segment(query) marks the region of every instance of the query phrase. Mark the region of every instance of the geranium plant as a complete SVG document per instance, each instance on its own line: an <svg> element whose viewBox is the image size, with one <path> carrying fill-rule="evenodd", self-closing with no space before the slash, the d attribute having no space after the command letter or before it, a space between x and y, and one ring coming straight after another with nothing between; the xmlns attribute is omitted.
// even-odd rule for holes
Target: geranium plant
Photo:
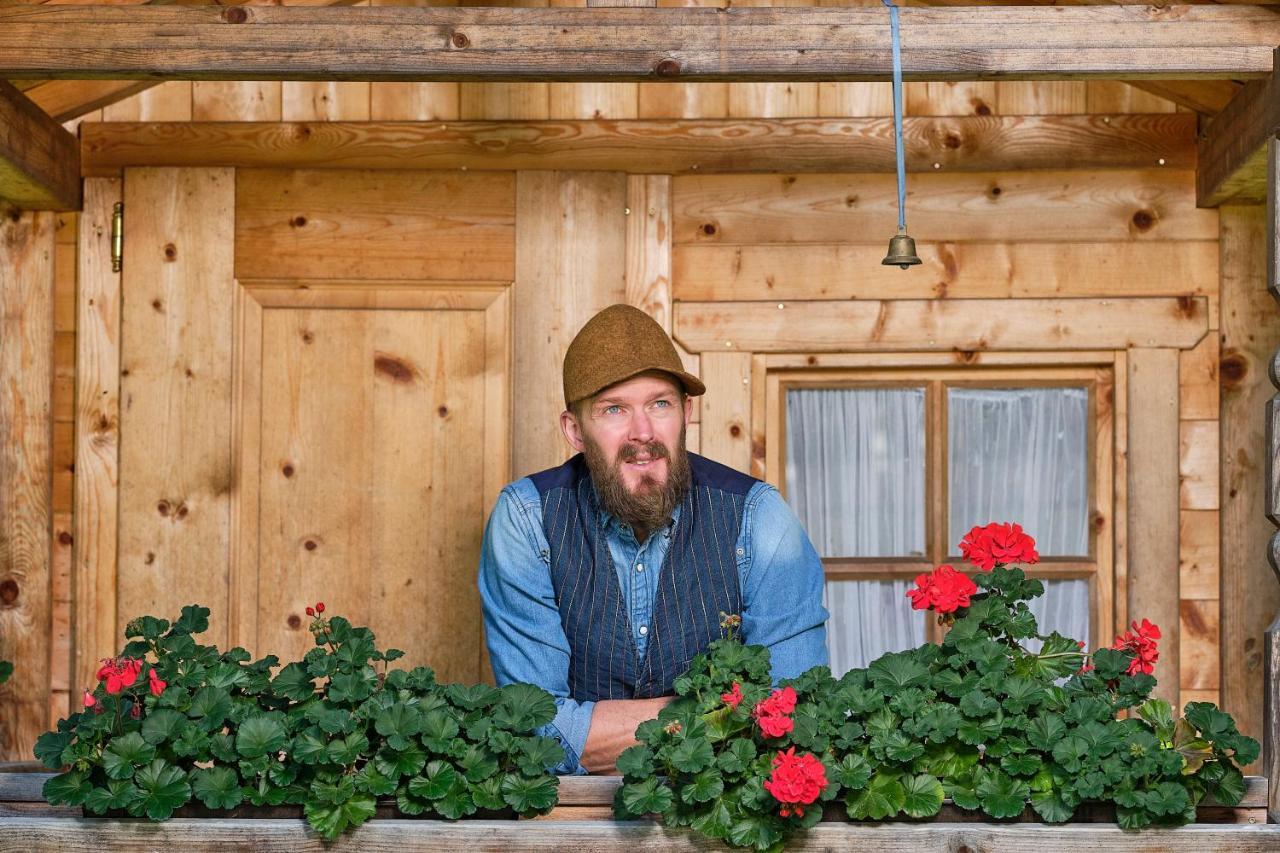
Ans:
<svg viewBox="0 0 1280 853"><path fill-rule="evenodd" d="M322 836L330 839L374 815L378 797L394 798L400 813L456 819L481 812L507 810L524 816L548 811L557 800L558 780L549 772L564 756L555 740L531 734L555 716L551 694L526 683L497 688L482 685L438 684L430 668L388 669L402 652L377 649L373 633L340 617L325 617L322 602L307 609L316 646L302 660L282 666L274 655L249 663L250 655L239 647L226 652L197 643L193 636L207 629L209 609L188 605L174 623L148 616L131 622L125 632L130 641L119 657L103 661L94 690L85 692L84 708L38 739L34 752L50 769L70 768L46 782L44 793L50 804L82 805L90 815L118 811L162 821L187 802L198 801L210 809L231 809L241 805L302 805L307 822Z"/></svg>
<svg viewBox="0 0 1280 853"><path fill-rule="evenodd" d="M827 667L817 667L776 687L770 682L768 651L736 640L737 615L724 618L725 637L714 642L674 684L678 699L636 730L639 744L623 752L617 764L625 779L615 799L615 811L622 819L657 812L668 826L686 826L735 846L776 850L791 833L815 825L827 804L841 804L851 819L929 818L950 798L955 806L1001 820L1021 815L1028 806L1046 822L1067 822L1083 802L1113 803L1121 828L1193 821L1197 804L1208 794L1224 806L1239 803L1245 789L1240 767L1258 758L1258 742L1239 733L1232 718L1209 703L1190 702L1179 719L1164 700L1150 699L1160 631L1145 620L1118 638L1113 647L1088 654L1081 643L1055 633L1040 635L1027 601L1044 594L1043 584L1008 563L1037 563L1034 541L1015 524L975 526L961 543L962 554L978 571L971 577L949 565L921 575L908 593L913 607L934 613L949 628L943 642L887 655L836 680Z"/></svg>

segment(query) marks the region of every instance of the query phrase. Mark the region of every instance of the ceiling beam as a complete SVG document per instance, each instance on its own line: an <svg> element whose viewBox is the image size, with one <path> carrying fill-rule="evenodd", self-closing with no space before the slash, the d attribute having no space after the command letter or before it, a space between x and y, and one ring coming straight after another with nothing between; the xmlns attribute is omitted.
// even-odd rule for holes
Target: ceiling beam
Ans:
<svg viewBox="0 0 1280 853"><path fill-rule="evenodd" d="M13 86L0 81L0 199L8 205L21 209L48 210L79 210L81 199L80 157L78 141Z"/></svg>
<svg viewBox="0 0 1280 853"><path fill-rule="evenodd" d="M84 176L112 176L131 166L202 166L393 169L562 169L704 174L731 172L888 172L894 169L893 119L741 119L268 123L240 122L99 123L81 125L82 169ZM1027 169L1190 169L1194 168L1196 116L1185 113L1155 115L907 118L903 124L907 167L913 171L993 171Z"/></svg>
<svg viewBox="0 0 1280 853"><path fill-rule="evenodd" d="M0 77L25 78L476 81L794 80L879 81L892 77L886 12L879 8L458 8L386 7L317 8L258 6L220 7L0 6ZM1280 41L1280 17L1266 7L1192 5L1184 6L988 7L902 8L903 74L906 80L1252 78L1270 75L1273 49Z"/></svg>
<svg viewBox="0 0 1280 853"><path fill-rule="evenodd" d="M1197 205L1201 207L1215 207L1225 203L1261 203L1267 199L1267 142L1280 132L1280 81L1274 73L1266 79L1250 81L1208 126L1198 146Z"/></svg>

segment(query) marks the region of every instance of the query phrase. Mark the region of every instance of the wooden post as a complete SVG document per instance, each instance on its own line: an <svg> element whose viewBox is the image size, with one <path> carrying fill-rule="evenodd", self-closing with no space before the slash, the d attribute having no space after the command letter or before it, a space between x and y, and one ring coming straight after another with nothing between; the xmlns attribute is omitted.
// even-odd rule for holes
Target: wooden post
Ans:
<svg viewBox="0 0 1280 853"><path fill-rule="evenodd" d="M1280 687L1280 614L1277 615L1266 632L1264 647L1265 652L1263 739L1263 771L1269 780L1267 806L1269 823L1280 823L1280 723L1280 702L1276 694ZM1280 204L1277 191L1280 178L1280 142L1273 136L1267 144L1267 284L1269 293L1280 303L1280 275L1277 270L1280 254L1276 244L1280 237L1280 224L1277 220ZM1280 526L1280 484L1277 480L1280 468L1280 394L1274 394L1267 403L1265 410L1265 469L1264 482L1266 515L1273 525ZM1270 537L1267 556L1270 566L1280 581L1280 530ZM1276 350L1269 364L1269 378L1274 387L1280 391L1280 349Z"/></svg>

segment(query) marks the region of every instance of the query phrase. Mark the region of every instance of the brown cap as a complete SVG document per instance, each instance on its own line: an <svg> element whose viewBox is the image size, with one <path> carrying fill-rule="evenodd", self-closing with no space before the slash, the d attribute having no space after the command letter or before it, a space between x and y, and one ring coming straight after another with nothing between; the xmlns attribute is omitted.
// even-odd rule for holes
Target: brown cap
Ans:
<svg viewBox="0 0 1280 853"><path fill-rule="evenodd" d="M586 323L571 342L565 356L563 368L563 382L566 407L597 393L605 388L649 370L663 371L672 375L682 384L686 394L696 396L705 393L705 386L698 378L686 372L674 345L668 335L656 321L640 309L626 304L615 304L599 312Z"/></svg>

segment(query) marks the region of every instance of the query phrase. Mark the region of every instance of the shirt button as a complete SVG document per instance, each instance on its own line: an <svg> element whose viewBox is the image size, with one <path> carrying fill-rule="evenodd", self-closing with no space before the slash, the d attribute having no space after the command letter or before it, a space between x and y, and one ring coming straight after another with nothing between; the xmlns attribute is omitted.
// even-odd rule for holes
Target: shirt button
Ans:
<svg viewBox="0 0 1280 853"><path fill-rule="evenodd" d="M643 572L644 568L643 564L637 563L634 569L638 572Z"/></svg>
<svg viewBox="0 0 1280 853"><path fill-rule="evenodd" d="M745 554L745 550L740 547L736 549L736 552L738 556L742 556Z"/></svg>
<svg viewBox="0 0 1280 853"><path fill-rule="evenodd" d="M647 635L648 629L644 624L639 627L639 635L643 636Z"/></svg>

